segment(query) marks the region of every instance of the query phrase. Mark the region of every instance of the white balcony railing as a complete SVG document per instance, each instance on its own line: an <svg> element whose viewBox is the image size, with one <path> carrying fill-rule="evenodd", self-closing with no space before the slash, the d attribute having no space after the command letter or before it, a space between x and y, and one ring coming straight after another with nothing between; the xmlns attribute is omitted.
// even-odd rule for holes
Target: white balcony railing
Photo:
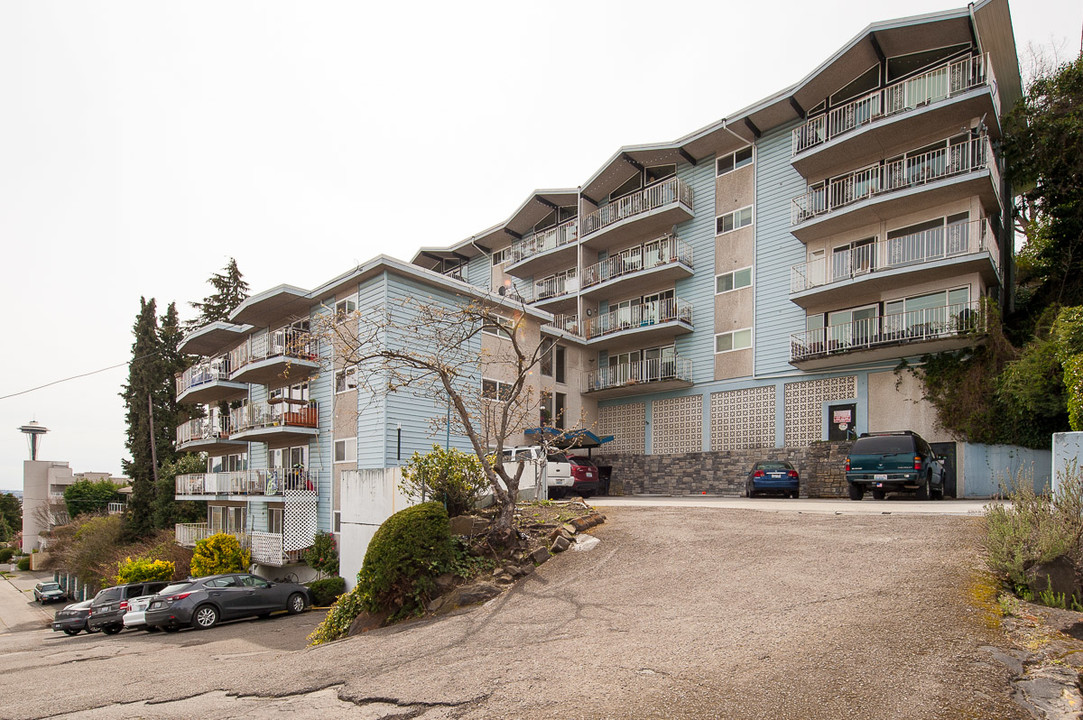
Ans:
<svg viewBox="0 0 1083 720"><path fill-rule="evenodd" d="M207 523L177 523L175 527L175 538L177 544L186 547L194 547L197 542L224 531L219 528L213 528ZM249 543L247 532L227 532L237 538L242 547L247 547Z"/></svg>
<svg viewBox="0 0 1083 720"><path fill-rule="evenodd" d="M176 440L178 446L195 441L218 439L228 439L231 431L230 418L213 419L209 417L190 419L176 427Z"/></svg>
<svg viewBox="0 0 1083 720"><path fill-rule="evenodd" d="M294 328L282 328L268 333L251 337L229 353L228 365L232 373L236 373L246 365L274 357L281 357L316 361L319 357L319 341L308 332Z"/></svg>
<svg viewBox="0 0 1083 720"><path fill-rule="evenodd" d="M554 227L539 231L525 237L511 245L508 252L509 265L513 265L531 257L578 241L578 220L574 218Z"/></svg>
<svg viewBox="0 0 1083 720"><path fill-rule="evenodd" d="M689 185L675 177L671 177L625 196L621 197L598 209L585 217L583 223L583 236L599 231L619 221L679 203L684 205L691 210L693 206L693 190Z"/></svg>
<svg viewBox="0 0 1083 720"><path fill-rule="evenodd" d="M670 358L653 358L641 361L618 364L586 372L584 390L588 392L623 387L628 387L646 383L678 380L691 383L691 359L675 356Z"/></svg>
<svg viewBox="0 0 1083 720"><path fill-rule="evenodd" d="M187 369L176 377L176 384L177 396L194 387L220 380L228 380L230 372L229 355L203 361Z"/></svg>
<svg viewBox="0 0 1083 720"><path fill-rule="evenodd" d="M691 246L673 236L667 236L631 249L624 250L605 260L585 268L583 275L583 288L599 284L612 279L661 266L678 263L693 267L693 251Z"/></svg>
<svg viewBox="0 0 1083 720"><path fill-rule="evenodd" d="M541 301L577 292L579 288L579 279L573 270L571 274L565 273L545 278L535 283L533 300Z"/></svg>
<svg viewBox="0 0 1083 720"><path fill-rule="evenodd" d="M986 219L956 223L898 237L886 239L834 252L829 259L823 258L791 266L790 292L794 293L817 287L845 281L873 272L986 251L990 254L995 267L999 268L999 247L991 226Z"/></svg>
<svg viewBox="0 0 1083 720"><path fill-rule="evenodd" d="M284 402L285 403L267 404L251 403L230 411L230 423L234 433L255 428L274 427L294 427L317 428L319 420L318 405L315 401L299 404Z"/></svg>
<svg viewBox="0 0 1083 720"><path fill-rule="evenodd" d="M852 101L813 118L792 131L791 151L793 156L855 129L884 118L948 99L987 82L993 89L992 97L999 116L1000 108L992 67L987 55L968 57L945 63L914 77L893 84Z"/></svg>
<svg viewBox="0 0 1083 720"><path fill-rule="evenodd" d="M590 339L625 330L650 326L662 323L678 321L692 325L692 304L679 298L668 298L612 309L607 312L586 320L584 337Z"/></svg>
<svg viewBox="0 0 1083 720"><path fill-rule="evenodd" d="M940 306L870 318L797 333L791 335L791 361L801 361L839 353L845 353L879 346L935 340L985 330L985 320L980 301Z"/></svg>
<svg viewBox="0 0 1083 720"><path fill-rule="evenodd" d="M112 502L107 504L107 510L108 514L121 514L125 512L126 508L126 503L120 502Z"/></svg>
<svg viewBox="0 0 1083 720"><path fill-rule="evenodd" d="M906 189L944 178L988 168L993 176L994 187L1000 188L1000 176L988 137L983 134L981 136L926 152L918 152L878 164L874 164L832 179L809 189L803 195L793 198L791 208L791 224L797 225L811 218L829 213L873 196Z"/></svg>
<svg viewBox="0 0 1083 720"><path fill-rule="evenodd" d="M177 497L214 495L225 496L267 496L282 495L288 492L318 492L320 477L319 471L297 468L269 468L213 473L182 474L175 477L175 492Z"/></svg>
<svg viewBox="0 0 1083 720"><path fill-rule="evenodd" d="M555 315L552 323L547 323L547 325L568 333L576 335L581 335L581 331L579 323L578 315Z"/></svg>

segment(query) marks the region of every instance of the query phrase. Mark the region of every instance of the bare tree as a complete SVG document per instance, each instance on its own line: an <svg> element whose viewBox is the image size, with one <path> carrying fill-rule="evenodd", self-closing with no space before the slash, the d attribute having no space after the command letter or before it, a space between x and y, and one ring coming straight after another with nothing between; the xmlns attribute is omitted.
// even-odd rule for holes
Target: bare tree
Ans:
<svg viewBox="0 0 1083 720"><path fill-rule="evenodd" d="M352 316L327 316L313 325L313 333L333 342L336 368L358 365L358 388L376 399L387 393L410 393L432 399L437 406L445 397L450 407L447 413L435 413L431 423L434 430L465 436L480 460L499 512L489 537L495 545L510 549L519 541L512 521L524 466L521 461L512 475L499 460L508 438L537 422L540 394L532 379L541 358L550 345L542 341L539 322L531 322L522 302L507 298L494 299L491 303L463 298L457 302L409 298L396 306L383 308L359 319ZM503 339L497 351L483 349L483 332ZM482 383L483 371L502 378L499 383Z"/></svg>

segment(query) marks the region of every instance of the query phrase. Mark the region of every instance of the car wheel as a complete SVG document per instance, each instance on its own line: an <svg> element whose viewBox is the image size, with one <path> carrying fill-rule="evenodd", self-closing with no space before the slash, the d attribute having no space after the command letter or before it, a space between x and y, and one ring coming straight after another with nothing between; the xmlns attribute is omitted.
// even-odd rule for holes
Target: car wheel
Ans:
<svg viewBox="0 0 1083 720"><path fill-rule="evenodd" d="M864 486L854 483L848 483L848 487L849 499L855 501L859 501L863 498L865 490L864 491Z"/></svg>
<svg viewBox="0 0 1083 720"><path fill-rule="evenodd" d="M63 630L68 636L73 636L77 635L80 631L79 629L66 628Z"/></svg>
<svg viewBox="0 0 1083 720"><path fill-rule="evenodd" d="M872 492L872 496L874 500L884 500L886 497L886 491L881 489L873 489Z"/></svg>
<svg viewBox="0 0 1083 720"><path fill-rule="evenodd" d="M108 635L114 635L119 633L123 629L123 625L106 625L101 628L104 633Z"/></svg>
<svg viewBox="0 0 1083 720"><path fill-rule="evenodd" d="M927 475L920 486L917 488L916 499L920 501L929 500L930 498L930 489L931 481L929 476Z"/></svg>
<svg viewBox="0 0 1083 720"><path fill-rule="evenodd" d="M287 605L287 609L290 614L297 614L303 612L306 607L306 603L302 594L298 593L294 593L288 598Z"/></svg>
<svg viewBox="0 0 1083 720"><path fill-rule="evenodd" d="M202 605L197 608L192 617L192 626L197 629L208 629L213 627L217 624L219 617L217 609L210 605Z"/></svg>
<svg viewBox="0 0 1083 720"><path fill-rule="evenodd" d="M749 482L746 486L746 497L751 498L755 497L755 491L754 486Z"/></svg>

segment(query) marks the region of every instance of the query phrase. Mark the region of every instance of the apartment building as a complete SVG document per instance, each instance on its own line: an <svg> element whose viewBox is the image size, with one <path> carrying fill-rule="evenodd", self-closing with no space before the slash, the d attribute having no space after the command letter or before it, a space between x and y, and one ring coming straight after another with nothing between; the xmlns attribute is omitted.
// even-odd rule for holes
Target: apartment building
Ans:
<svg viewBox="0 0 1083 720"><path fill-rule="evenodd" d="M599 433L615 436L605 453L663 455L770 448L797 448L866 431L910 428L935 441L949 441L911 374L894 372L901 362L983 341L983 300L1007 301L1012 258L1009 188L1004 187L997 147L1003 114L1021 97L1021 84L1007 0L986 0L964 8L870 25L795 85L674 142L622 148L577 188L536 192L504 222L448 248L423 248L413 263L519 296L552 314L567 346L580 349L585 362L579 390Z"/></svg>
<svg viewBox="0 0 1083 720"><path fill-rule="evenodd" d="M234 532L243 538L267 573L295 561L317 530L338 531L343 471L392 467L439 440L466 449L465 437L434 438L431 420L447 411L447 398L367 390L334 341L319 340L310 331L322 317L341 318L358 338L366 335L366 319L411 297L449 305L473 298L505 305L510 318L525 314L531 335L547 344L533 384L543 399L537 427L586 428L611 439L606 454L687 458L702 453L798 448L867 431L910 428L932 441L948 441L912 375L894 372L901 362L983 341L985 299L1007 302L1012 258L1009 190L1002 179L997 148L1003 114L1022 94L1007 0L984 0L966 8L872 24L792 86L674 142L623 147L578 187L535 191L504 221L450 246L422 248L409 263L379 257L311 291L283 285L251 297L229 319L194 331L181 348L203 360L177 378L179 401L204 405L206 415L177 429L178 449L207 453L207 473L177 477L177 497L209 501L208 522L177 528L178 541L189 544L214 531ZM509 370L499 361L502 339L483 332L476 381L484 395L498 401Z"/></svg>

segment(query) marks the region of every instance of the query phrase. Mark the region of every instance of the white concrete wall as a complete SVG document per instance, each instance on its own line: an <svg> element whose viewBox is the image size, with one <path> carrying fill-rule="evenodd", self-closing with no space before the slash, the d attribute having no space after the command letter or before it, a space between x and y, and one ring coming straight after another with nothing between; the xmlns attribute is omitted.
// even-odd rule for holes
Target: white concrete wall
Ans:
<svg viewBox="0 0 1083 720"><path fill-rule="evenodd" d="M1083 432L1054 433L1052 441L1053 472L1052 483L1053 491L1057 490L1061 476L1074 465L1077 469L1083 466Z"/></svg>
<svg viewBox="0 0 1083 720"><path fill-rule="evenodd" d="M358 572L361 568L368 545L378 527L391 515L415 503L400 491L401 469L396 467L383 469L344 471L341 476L341 494L340 575L345 579L347 591L356 585Z"/></svg>

